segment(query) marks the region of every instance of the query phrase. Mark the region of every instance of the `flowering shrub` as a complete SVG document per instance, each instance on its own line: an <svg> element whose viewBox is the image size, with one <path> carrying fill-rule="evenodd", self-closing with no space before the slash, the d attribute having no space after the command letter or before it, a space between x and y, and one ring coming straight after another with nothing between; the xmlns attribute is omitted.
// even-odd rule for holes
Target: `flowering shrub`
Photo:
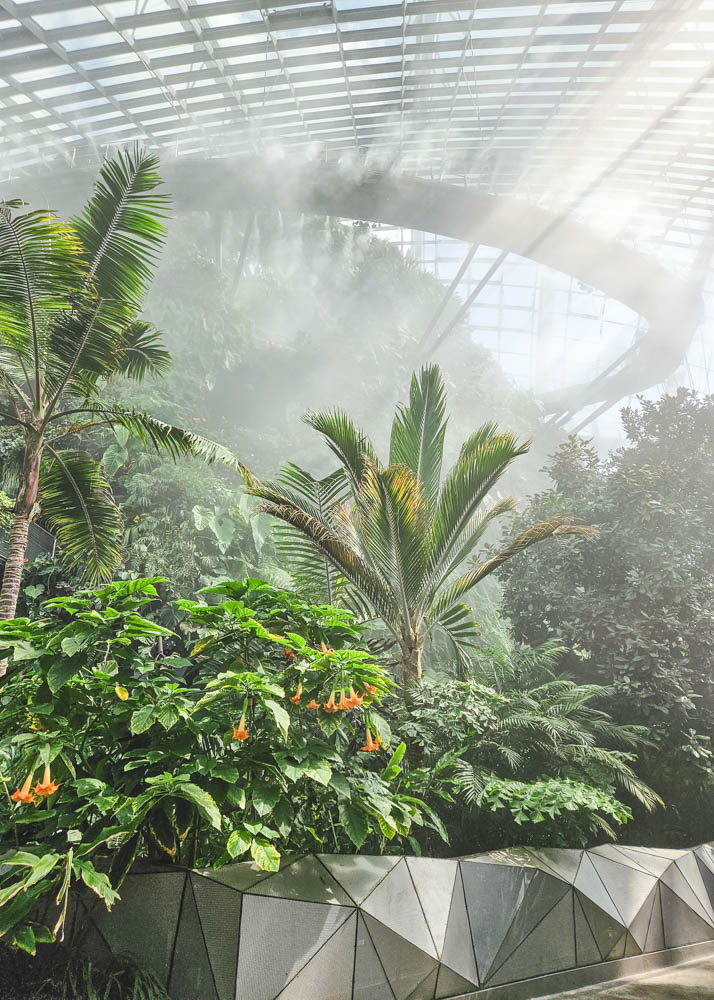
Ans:
<svg viewBox="0 0 714 1000"><path fill-rule="evenodd" d="M178 601L182 622L175 633L154 621L160 579L142 579L46 601L39 620L18 619L0 624L0 646L10 657L9 672L0 691L0 842L6 851L0 866L0 932L31 953L37 941L60 934L69 895L80 882L111 906L128 871L139 857L187 865L219 865L248 856L262 869L277 870L282 850L384 851L390 841L396 851L415 823L439 827L438 818L416 798L400 792L402 744L388 757L390 730L379 709L395 685L360 645L360 633L349 613L327 606L313 606L257 580L227 584L205 591L208 602ZM36 918L42 898L56 898L59 908L50 931ZM162 658L157 651L172 644L176 651Z"/></svg>

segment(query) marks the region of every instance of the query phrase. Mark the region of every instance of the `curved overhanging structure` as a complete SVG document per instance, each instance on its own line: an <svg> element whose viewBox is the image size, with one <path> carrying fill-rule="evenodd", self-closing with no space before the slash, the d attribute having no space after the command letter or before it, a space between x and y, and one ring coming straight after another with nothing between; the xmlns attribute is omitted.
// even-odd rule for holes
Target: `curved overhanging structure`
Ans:
<svg viewBox="0 0 714 1000"><path fill-rule="evenodd" d="M542 4L524 0L420 0L251 3L243 0L0 0L0 137L5 191L28 195L34 178L53 192L63 171L92 168L107 149L136 139L158 149L173 162L166 176L180 204L211 209L258 204L392 223L507 250L566 272L636 310L647 322L647 332L595 381L545 396L546 409L557 413L610 402L655 383L677 368L699 320L701 275L709 263L714 214L714 5L708 0L597 0Z"/></svg>

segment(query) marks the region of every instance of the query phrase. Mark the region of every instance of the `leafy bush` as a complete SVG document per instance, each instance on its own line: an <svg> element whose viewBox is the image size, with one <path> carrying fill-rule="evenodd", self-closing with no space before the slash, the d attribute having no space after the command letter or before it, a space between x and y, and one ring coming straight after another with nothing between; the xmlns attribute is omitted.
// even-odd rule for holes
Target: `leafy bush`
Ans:
<svg viewBox="0 0 714 1000"><path fill-rule="evenodd" d="M120 582L46 602L40 620L18 619L0 624L0 647L10 652L9 674L0 692L0 780L6 792L0 810L0 837L8 849L0 869L0 931L27 952L60 931L71 892L81 883L111 906L127 872L139 857L190 865L211 865L249 856L263 869L277 870L282 850L384 851L389 843L400 851L414 823L434 822L415 798L398 791L402 746L386 761L381 750L389 745L391 733L378 709L394 684L360 645L360 633L350 613L327 606L313 606L257 580L222 585L205 592L210 604L181 600L179 634L191 648L187 655L158 656L158 639L179 638L149 616L161 578ZM58 899L59 910L50 933L37 919L37 905L50 894Z"/></svg>
<svg viewBox="0 0 714 1000"><path fill-rule="evenodd" d="M535 645L552 636L562 637L571 649L564 666L581 681L604 683L612 688L602 706L616 718L648 727L651 743L640 756L641 775L658 789L669 808L653 815L637 814L635 836L646 843L687 845L710 837L714 820L714 564L712 541L712 497L714 493L714 396L700 397L682 388L675 394L622 411L628 444L602 459L588 443L574 437L554 455L548 467L553 485L532 498L519 523L564 509L600 528L600 540L578 547L566 538L548 547L538 547L529 559L517 557L500 571L505 578L504 609L512 618L517 638Z"/></svg>

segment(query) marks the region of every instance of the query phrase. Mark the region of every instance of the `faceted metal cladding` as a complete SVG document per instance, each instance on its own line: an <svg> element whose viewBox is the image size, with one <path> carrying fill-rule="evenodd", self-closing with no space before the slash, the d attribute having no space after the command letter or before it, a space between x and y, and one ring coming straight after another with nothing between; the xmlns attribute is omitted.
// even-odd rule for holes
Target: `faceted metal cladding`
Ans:
<svg viewBox="0 0 714 1000"><path fill-rule="evenodd" d="M550 991L554 975L600 968L599 979L622 975L623 959L714 941L714 848L706 845L690 851L606 846L585 851L517 848L456 860L422 858L312 855L285 860L279 873L266 874L247 861L214 871L147 871L129 876L112 914L93 909L86 947L96 960L110 954L132 954L158 976L176 1000L441 1000L466 994L511 997L537 996Z"/></svg>

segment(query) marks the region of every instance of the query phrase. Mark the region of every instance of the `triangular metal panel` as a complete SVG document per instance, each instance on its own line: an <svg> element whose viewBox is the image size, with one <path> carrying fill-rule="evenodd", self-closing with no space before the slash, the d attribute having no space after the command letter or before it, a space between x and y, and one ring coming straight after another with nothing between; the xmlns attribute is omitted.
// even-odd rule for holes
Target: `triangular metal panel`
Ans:
<svg viewBox="0 0 714 1000"><path fill-rule="evenodd" d="M608 961L621 959L625 957L625 948L628 936L626 930L618 939L613 946L609 953L605 956Z"/></svg>
<svg viewBox="0 0 714 1000"><path fill-rule="evenodd" d="M570 897L572 890L568 884L539 870L534 876L528 887L525 896L489 969L481 969L482 978L486 983L490 982L492 974L495 970L499 969L530 935L565 896ZM569 920L572 925L572 911ZM571 941L575 940L572 932Z"/></svg>
<svg viewBox="0 0 714 1000"><path fill-rule="evenodd" d="M629 850L618 845L610 844L605 844L588 850L589 855L599 855L612 861L617 863L624 864L651 875L653 873L636 858L631 854Z"/></svg>
<svg viewBox="0 0 714 1000"><path fill-rule="evenodd" d="M644 950L655 904L659 907L658 886L656 883L638 912L630 923L629 930L640 949Z"/></svg>
<svg viewBox="0 0 714 1000"><path fill-rule="evenodd" d="M179 915L187 877L184 871L162 871L155 873L128 875L121 888L121 897L109 912L103 907L95 911L94 917L97 927L115 954L133 954L163 983L167 983L178 926ZM151 936L146 935L150 926Z"/></svg>
<svg viewBox="0 0 714 1000"><path fill-rule="evenodd" d="M695 848L694 853L700 862L714 874L714 849L711 845L705 844Z"/></svg>
<svg viewBox="0 0 714 1000"><path fill-rule="evenodd" d="M351 906L354 902L317 858L308 855L293 862L280 872L254 886L250 893L322 903Z"/></svg>
<svg viewBox="0 0 714 1000"><path fill-rule="evenodd" d="M699 901L710 922L714 925L714 912L706 886L703 880L697 860L693 852L675 861L675 864L692 890Z"/></svg>
<svg viewBox="0 0 714 1000"><path fill-rule="evenodd" d="M406 1000L434 969L437 965L436 960L369 914L363 914L364 920L387 976L396 1000Z"/></svg>
<svg viewBox="0 0 714 1000"><path fill-rule="evenodd" d="M572 890L566 890L565 894L522 941L501 966L497 968L486 983L489 987L574 968L576 964L572 898Z"/></svg>
<svg viewBox="0 0 714 1000"><path fill-rule="evenodd" d="M372 941L362 916L358 914L357 942L354 969L354 985L353 1000L394 1000L394 995L381 962Z"/></svg>
<svg viewBox="0 0 714 1000"><path fill-rule="evenodd" d="M458 872L458 861L427 858L407 858L406 861L420 902L435 945L437 957L441 956L453 893L455 879Z"/></svg>
<svg viewBox="0 0 714 1000"><path fill-rule="evenodd" d="M370 914L425 953L437 958L437 952L406 862L403 858L361 904L362 912Z"/></svg>
<svg viewBox="0 0 714 1000"><path fill-rule="evenodd" d="M349 918L322 946L279 994L279 1000L352 1000L352 983L357 916L354 912Z"/></svg>
<svg viewBox="0 0 714 1000"><path fill-rule="evenodd" d="M207 950L190 879L186 884L168 989L173 1000L195 1000L199 997L203 1000L218 1000L215 981ZM147 934L147 928L143 927L144 933Z"/></svg>
<svg viewBox="0 0 714 1000"><path fill-rule="evenodd" d="M678 893L673 892L666 884L660 884L660 893L662 909L665 947L669 949L705 941L714 940L714 928L686 904Z"/></svg>
<svg viewBox="0 0 714 1000"><path fill-rule="evenodd" d="M661 876L672 863L672 859L655 854L650 851L643 848L620 847L618 850L642 869L657 877Z"/></svg>
<svg viewBox="0 0 714 1000"><path fill-rule="evenodd" d="M475 989L475 985L461 977L446 966L441 965L439 969L435 994L436 1000L446 1000L446 998L456 997L466 994L472 993Z"/></svg>
<svg viewBox="0 0 714 1000"><path fill-rule="evenodd" d="M643 951L646 953L654 953L662 950L665 948L661 901L660 898L660 888L658 884L656 891L656 897L653 906L650 922L647 931L647 935Z"/></svg>
<svg viewBox="0 0 714 1000"><path fill-rule="evenodd" d="M584 852L574 884L581 894L586 896L615 920L622 923L621 917L600 876L593 864L587 852Z"/></svg>
<svg viewBox="0 0 714 1000"><path fill-rule="evenodd" d="M476 989L479 981L461 874L459 872L455 880L444 943L441 956L442 965L446 965L464 980L470 982L470 989Z"/></svg>
<svg viewBox="0 0 714 1000"><path fill-rule="evenodd" d="M360 904L376 886L393 868L399 861L399 857L381 856L350 856L321 854L317 857L355 903Z"/></svg>
<svg viewBox="0 0 714 1000"><path fill-rule="evenodd" d="M485 866L470 861L461 863L461 871L468 914L477 966L482 981L490 968L507 932L525 897L527 889L538 869L512 866Z"/></svg>
<svg viewBox="0 0 714 1000"><path fill-rule="evenodd" d="M699 868L701 879L709 898L710 904L714 905L714 870L708 867L706 863L701 856L696 856L696 862Z"/></svg>
<svg viewBox="0 0 714 1000"><path fill-rule="evenodd" d="M439 967L436 967L409 996L407 1000L434 1000Z"/></svg>
<svg viewBox="0 0 714 1000"><path fill-rule="evenodd" d="M625 945L624 956L625 958L635 956L641 954L642 952L640 947L630 932L628 932Z"/></svg>
<svg viewBox="0 0 714 1000"><path fill-rule="evenodd" d="M611 860L593 852L588 852L590 859L601 878L625 925L629 925L656 884L655 877L625 863Z"/></svg>
<svg viewBox="0 0 714 1000"><path fill-rule="evenodd" d="M224 866L218 869L198 869L197 873L238 891L248 891L264 880L270 877L272 873L260 869L252 862L242 862Z"/></svg>
<svg viewBox="0 0 714 1000"><path fill-rule="evenodd" d="M588 897L576 891L576 894L604 961L615 944L623 935L625 929L621 922L602 909Z"/></svg>
<svg viewBox="0 0 714 1000"><path fill-rule="evenodd" d="M705 904L699 897L687 880L676 863L670 866L661 878L661 884L666 886L680 897L687 906L703 920L714 928L714 916L711 911L711 906L707 898ZM703 895L703 886L700 881L701 889Z"/></svg>
<svg viewBox="0 0 714 1000"><path fill-rule="evenodd" d="M269 896L245 895L243 901L238 963L236 1000L273 1000L313 955L354 912L349 908L334 905L283 899Z"/></svg>
<svg viewBox="0 0 714 1000"><path fill-rule="evenodd" d="M542 862L544 869L571 884L574 882L583 852L575 849L549 848L531 850L532 856Z"/></svg>
<svg viewBox="0 0 714 1000"><path fill-rule="evenodd" d="M576 893L574 901L575 936L576 942L576 962L578 966L585 966L601 962L602 958L595 939L585 916L579 899Z"/></svg>
<svg viewBox="0 0 714 1000"><path fill-rule="evenodd" d="M191 883L206 946L219 1000L234 1000L242 895L226 886L196 874L191 874Z"/></svg>

